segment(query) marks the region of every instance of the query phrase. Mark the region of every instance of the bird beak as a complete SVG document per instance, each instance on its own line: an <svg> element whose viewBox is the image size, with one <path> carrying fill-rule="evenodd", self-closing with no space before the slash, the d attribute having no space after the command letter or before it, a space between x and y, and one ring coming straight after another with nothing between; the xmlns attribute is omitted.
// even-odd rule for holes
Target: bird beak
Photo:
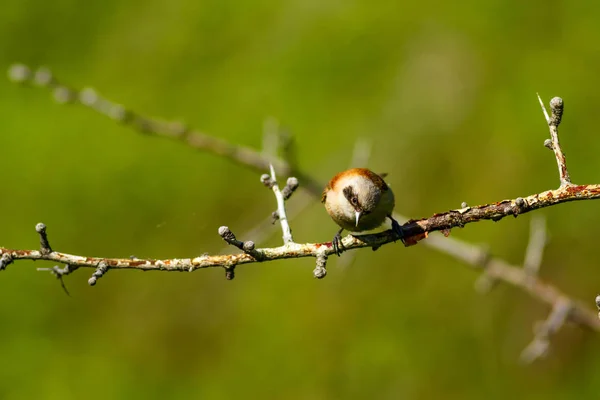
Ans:
<svg viewBox="0 0 600 400"><path fill-rule="evenodd" d="M361 212L357 211L356 212L356 227L358 227L360 216L361 218Z"/></svg>

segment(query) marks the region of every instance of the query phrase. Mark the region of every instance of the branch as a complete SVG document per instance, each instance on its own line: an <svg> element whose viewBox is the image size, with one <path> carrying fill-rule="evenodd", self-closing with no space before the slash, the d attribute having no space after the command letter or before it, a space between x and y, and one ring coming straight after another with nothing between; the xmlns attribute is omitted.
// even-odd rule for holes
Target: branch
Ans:
<svg viewBox="0 0 600 400"><path fill-rule="evenodd" d="M558 97L551 98L550 105L552 114L549 117L543 102L538 94L538 99L542 108L544 115L549 127L551 138L546 140L544 144L546 147L554 151L558 167L561 186L571 185L570 177L567 169L565 156L561 148L558 135L558 127L562 119L564 105L562 99Z"/></svg>
<svg viewBox="0 0 600 400"><path fill-rule="evenodd" d="M191 129L179 122L169 122L145 117L100 97L93 89L76 90L59 83L47 69L40 68L34 73L25 65L14 65L8 72L12 80L23 83L31 83L52 89L56 100L63 103L77 102L113 119L128 125L142 133L178 139L192 147L228 158L241 165L263 172L271 165L281 174L297 177L307 192L314 196L319 196L323 185L276 155L261 153L246 147L234 145L222 140ZM233 278L233 268L238 265L289 258L312 257L316 259L315 277L325 277L327 257L334 252L330 242L298 244L292 242L280 247L255 249L253 242L239 242L227 227L221 227L219 232L227 242L243 249L242 254L208 255L193 258L156 260L148 259L121 259L80 256L57 252L42 244L42 250L15 250L0 248L0 271L16 260L27 259L53 261L77 267L88 267L97 269L89 282L93 284L109 269L130 269L176 271L193 271L197 269L212 267L224 267L228 278ZM525 197L472 207L464 205L459 209L433 215L432 217L409 221L404 227L409 244L414 244L435 230L442 230L446 236L450 229L486 219L497 221L509 215L516 216L534 210L570 201L596 199L600 197L600 185L573 185L570 180L565 158L558 139L558 127L562 118L563 104L559 97L551 100L552 117L548 115L540 99L550 131L550 138L544 144L553 150L558 164L561 186L556 190L551 190ZM557 306L568 299L569 310L559 315L600 333L600 322L593 312L580 303L571 300L555 287L540 280L525 269L511 265L500 259L491 257L487 251L457 239L432 235L424 244L484 270L487 276L494 280L506 282L525 291L537 299L552 306L553 312L550 319L556 322ZM394 241L398 239L391 230L374 235L348 236L343 239L344 247L348 250L365 247L377 247ZM546 330L553 333L561 324L551 324L555 328ZM397 220L407 220L401 216L395 214ZM600 310L600 297L597 301Z"/></svg>
<svg viewBox="0 0 600 400"><path fill-rule="evenodd" d="M554 305L552 311L547 319L537 324L534 328L535 336L532 342L525 348L521 354L521 361L524 363L530 363L538 359L546 356L548 352L550 343L550 339L565 323L571 311L572 307L570 300L565 298L559 298Z"/></svg>
<svg viewBox="0 0 600 400"><path fill-rule="evenodd" d="M257 249L264 257L257 261L253 256L246 254L204 256L184 259L155 260L147 259L120 259L85 257L66 254L53 251L49 253L36 250L13 250L0 247L0 255L8 254L13 260L26 259L54 261L75 266L96 268L100 262L105 262L110 269L129 269L179 271L213 267L221 267L291 258L327 256L335 253L331 242L298 244L290 242L281 247ZM403 225L407 243L411 245L423 239L431 232L447 230L483 220L492 220L497 221L508 216L517 216L538 209L576 200L588 200L600 198L600 185L562 187L556 190L543 192L525 197L461 209L435 214L428 218L410 221ZM399 238L391 229L380 233L363 235L349 235L343 238L342 242L346 251L366 247L379 247L399 240Z"/></svg>
<svg viewBox="0 0 600 400"><path fill-rule="evenodd" d="M293 177L288 178L287 183L283 191L280 190L276 179L276 175L273 166L270 164L270 174L263 174L261 177L261 181L266 186L272 189L275 195L277 202L277 211L272 214L275 219L279 219L281 224L283 235L284 244L293 243L293 240L290 227L288 222L284 203L293 193L298 188L299 184L297 179Z"/></svg>
<svg viewBox="0 0 600 400"><path fill-rule="evenodd" d="M544 249L547 243L546 222L545 218L542 216L536 216L531 219L530 236L527 248L523 267L530 276L536 276L541 265Z"/></svg>

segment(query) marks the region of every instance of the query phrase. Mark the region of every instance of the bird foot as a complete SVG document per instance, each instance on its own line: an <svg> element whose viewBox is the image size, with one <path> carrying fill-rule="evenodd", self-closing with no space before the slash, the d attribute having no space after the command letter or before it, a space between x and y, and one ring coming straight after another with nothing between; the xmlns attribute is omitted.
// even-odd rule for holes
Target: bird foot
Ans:
<svg viewBox="0 0 600 400"><path fill-rule="evenodd" d="M342 242L341 232L344 230L342 229L337 232L332 241L332 245L336 255L339 257L344 250L344 246Z"/></svg>
<svg viewBox="0 0 600 400"><path fill-rule="evenodd" d="M391 216L387 216L391 219L392 223L392 231L399 237L403 244L405 244L404 237L405 239L405 234L402 226L390 215Z"/></svg>

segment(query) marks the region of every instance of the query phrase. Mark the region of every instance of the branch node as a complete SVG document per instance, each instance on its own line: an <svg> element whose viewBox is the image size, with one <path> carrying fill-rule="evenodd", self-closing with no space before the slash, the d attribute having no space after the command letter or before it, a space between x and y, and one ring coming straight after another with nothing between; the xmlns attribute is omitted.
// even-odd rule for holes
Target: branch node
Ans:
<svg viewBox="0 0 600 400"><path fill-rule="evenodd" d="M44 67L39 67L35 72L33 78L33 82L38 85L41 86L49 86L54 82L54 78L51 71L48 68Z"/></svg>
<svg viewBox="0 0 600 400"><path fill-rule="evenodd" d="M464 202L464 200L461 204L461 208L464 209L469 207L467 202Z"/></svg>
<svg viewBox="0 0 600 400"><path fill-rule="evenodd" d="M123 123L127 121L129 117L129 113L128 112L122 105L118 104L111 104L107 111L107 115L112 119L118 122Z"/></svg>
<svg viewBox="0 0 600 400"><path fill-rule="evenodd" d="M75 99L75 93L67 87L61 85L55 87L52 93L54 98L57 103L62 104L70 103L74 101Z"/></svg>
<svg viewBox="0 0 600 400"><path fill-rule="evenodd" d="M255 258L258 262L264 259L263 254L259 251L255 249L255 243L252 241L247 241L245 242L237 240L235 236L231 230L226 226L221 226L218 231L219 235L229 244L234 246Z"/></svg>
<svg viewBox="0 0 600 400"><path fill-rule="evenodd" d="M321 254L316 257L316 266L314 270L313 269L313 274L315 278L320 279L324 278L327 274L326 265L328 257L325 255Z"/></svg>
<svg viewBox="0 0 600 400"><path fill-rule="evenodd" d="M547 139L545 140L543 145L547 148L551 150L553 150L553 144L551 139Z"/></svg>
<svg viewBox="0 0 600 400"><path fill-rule="evenodd" d="M283 235L282 236L284 244L293 243L293 239L286 213L284 196L277 183L277 180L274 168L272 164L270 164L270 175L264 174L261 177L261 181L266 186L271 188L275 196L277 204L277 216L280 222ZM287 182L287 186L290 186L288 198L291 194L295 190L294 186L297 187L297 178L290 178ZM272 219L276 216L272 214Z"/></svg>
<svg viewBox="0 0 600 400"><path fill-rule="evenodd" d="M14 64L9 67L8 72L8 76L11 81L18 83L24 83L30 80L32 76L32 72L30 68L26 65L22 64Z"/></svg>
<svg viewBox="0 0 600 400"><path fill-rule="evenodd" d="M13 260L10 254L6 253L3 253L0 259L0 271L4 270L7 266L13 262Z"/></svg>
<svg viewBox="0 0 600 400"><path fill-rule="evenodd" d="M263 184L271 190L276 183L276 181L268 174L265 174L261 175L260 179Z"/></svg>
<svg viewBox="0 0 600 400"><path fill-rule="evenodd" d="M274 224L279 220L279 214L277 210L276 210L272 212L271 217L271 223Z"/></svg>
<svg viewBox="0 0 600 400"><path fill-rule="evenodd" d="M247 241L243 243L243 250L248 253L253 252L255 249L255 243L252 241Z"/></svg>
<svg viewBox="0 0 600 400"><path fill-rule="evenodd" d="M40 236L40 253L43 255L47 255L53 252L53 251L49 243L46 231L46 225L43 223L38 223L35 228L37 232Z"/></svg>
<svg viewBox="0 0 600 400"><path fill-rule="evenodd" d="M298 187L299 186L299 182L297 178L293 177L289 177L287 180L286 186L284 187L282 191L282 195L284 200L288 200L294 192Z"/></svg>
<svg viewBox="0 0 600 400"><path fill-rule="evenodd" d="M549 123L553 126L558 127L561 122L564 107L564 103L561 97L555 97L550 100L550 104L552 115Z"/></svg>
<svg viewBox="0 0 600 400"><path fill-rule="evenodd" d="M97 267L91 278L87 281L90 286L94 286L99 278L101 278L108 270L109 269L107 264L103 262L100 262Z"/></svg>
<svg viewBox="0 0 600 400"><path fill-rule="evenodd" d="M225 276L227 280L233 280L235 277L235 266L228 266L230 267L226 267L226 269Z"/></svg>
<svg viewBox="0 0 600 400"><path fill-rule="evenodd" d="M233 232L226 226L222 226L218 228L218 233L228 244L233 245L241 249L243 244L242 242L237 240Z"/></svg>
<svg viewBox="0 0 600 400"><path fill-rule="evenodd" d="M95 89L94 89L90 87L86 87L88 88L83 88L79 93L79 101L84 105L90 107L94 106L98 101L99 100L99 96Z"/></svg>

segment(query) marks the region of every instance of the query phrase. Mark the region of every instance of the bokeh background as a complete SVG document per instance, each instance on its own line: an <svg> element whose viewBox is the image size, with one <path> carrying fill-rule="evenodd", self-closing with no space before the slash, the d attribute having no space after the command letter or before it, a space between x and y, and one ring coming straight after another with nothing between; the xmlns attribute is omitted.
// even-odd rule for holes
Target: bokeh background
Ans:
<svg viewBox="0 0 600 400"><path fill-rule="evenodd" d="M349 165L356 139L367 138L373 146L368 168L389 172L389 181L398 195L398 210L414 219L460 206L462 201L476 204L527 195L559 186L554 155L541 145L549 134L535 95L564 97L566 106L561 138L575 183L600 183L600 142L598 130L600 43L600 3L594 1L376 2L313 0L271 1L76 1L6 0L0 14L0 65L5 71L13 62L47 66L63 81L77 87L92 86L108 98L147 115L180 120L209 134L259 149L265 120L272 117L295 136L299 168L323 182ZM80 270L65 280L72 297L66 296L50 274L34 270L50 263L18 262L0 274L0 399L262 398L317 399L348 398L417 399L596 398L600 392L600 336L569 324L555 337L549 357L530 366L519 365L519 354L531 339L533 322L547 317L548 308L515 289L502 284L484 297L472 289L477 273L450 257L420 244L409 248L389 244L376 252L358 251L352 264L330 259L327 279L312 278L313 259L290 260L238 268L235 281L226 281L220 268L188 274L111 271L92 288L86 284L92 270ZM17 85L0 78L2 209L0 245L15 248L37 248L36 222L45 221L55 250L92 256L172 258L222 252L225 246L216 229L226 224L239 235L268 219L276 201L260 184L257 172L166 139L144 136L82 106L56 104L47 90ZM591 306L600 286L597 251L598 206L595 202L580 201L535 212L547 217L551 240L541 270L541 276ZM471 225L451 235L490 247L491 253L517 265L523 261L531 215ZM317 199L291 223L298 242L330 240L336 229ZM281 236L277 224L261 235L260 245L279 245ZM289 200L291 210L303 201L300 195Z"/></svg>

